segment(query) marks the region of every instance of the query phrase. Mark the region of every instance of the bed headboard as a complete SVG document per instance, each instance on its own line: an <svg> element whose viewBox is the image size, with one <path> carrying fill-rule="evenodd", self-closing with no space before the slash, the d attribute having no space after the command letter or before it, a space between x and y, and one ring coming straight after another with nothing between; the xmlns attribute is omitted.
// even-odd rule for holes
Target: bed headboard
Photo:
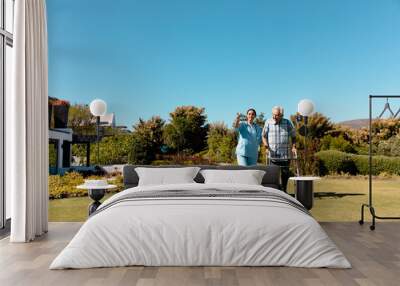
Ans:
<svg viewBox="0 0 400 286"><path fill-rule="evenodd" d="M249 169L262 170L266 172L262 180L262 185L268 187L280 189L281 185L280 180L280 167L273 165L261 165L245 167L241 166L233 165L194 165L203 169L210 169L233 170L244 170ZM157 167L166 168L170 168L187 167L182 165L164 165L160 166L144 165L125 165L123 168L123 180L125 188L129 188L137 186L139 179L138 175L135 170L136 167L145 167L152 168ZM194 180L198 183L204 183L204 178L199 172Z"/></svg>

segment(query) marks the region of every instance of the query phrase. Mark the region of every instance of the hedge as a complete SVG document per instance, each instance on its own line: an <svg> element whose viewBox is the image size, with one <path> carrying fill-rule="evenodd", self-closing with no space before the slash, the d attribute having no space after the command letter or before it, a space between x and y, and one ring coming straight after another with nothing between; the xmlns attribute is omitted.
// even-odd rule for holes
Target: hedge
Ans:
<svg viewBox="0 0 400 286"><path fill-rule="evenodd" d="M59 199L71 197L83 197L88 195L86 190L75 188L79 185L84 183L84 177L80 174L76 172L70 172L62 176L58 175L49 175L48 183L49 185L49 199ZM123 188L122 176L116 176L111 184L115 184L119 187L110 191L116 192L122 190ZM103 178L98 176L91 176L86 179L98 179Z"/></svg>
<svg viewBox="0 0 400 286"><path fill-rule="evenodd" d="M358 174L363 175L368 175L369 172L368 155L359 155L341 152L334 150L327 150L325 151L321 151L315 154L318 161L319 171L320 175L333 174L348 173L354 175ZM382 173L385 173L393 175L400 175L400 157L376 156L372 156L372 175L378 175Z"/></svg>

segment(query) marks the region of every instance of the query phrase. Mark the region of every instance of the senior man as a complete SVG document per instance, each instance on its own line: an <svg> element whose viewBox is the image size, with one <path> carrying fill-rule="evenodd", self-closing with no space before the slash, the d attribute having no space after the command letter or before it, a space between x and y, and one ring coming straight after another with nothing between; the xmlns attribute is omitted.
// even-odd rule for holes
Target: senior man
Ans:
<svg viewBox="0 0 400 286"><path fill-rule="evenodd" d="M262 140L267 152L270 163L281 167L281 175L282 191L286 192L287 185L290 174L289 171L290 161L292 157L290 150L295 155L297 154L296 145L296 134L295 129L292 123L289 119L283 118L284 113L284 109L279 106L272 107L272 118L268 119L265 123L262 134Z"/></svg>

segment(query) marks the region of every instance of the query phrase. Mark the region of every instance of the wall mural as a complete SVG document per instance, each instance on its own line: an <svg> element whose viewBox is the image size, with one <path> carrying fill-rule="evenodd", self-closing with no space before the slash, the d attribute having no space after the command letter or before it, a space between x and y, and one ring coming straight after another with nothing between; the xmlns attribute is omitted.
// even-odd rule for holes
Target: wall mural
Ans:
<svg viewBox="0 0 400 286"><path fill-rule="evenodd" d="M50 198L59 198L86 195L86 191L73 188L89 176L120 175L123 164L160 165L180 164L185 165L253 165L277 164L284 170L283 185L292 191L289 176L302 175L324 176L330 174L368 175L368 94L395 94L400 90L399 75L400 40L394 27L399 26L400 20L393 11L400 11L396 0L378 4L373 0L323 3L317 0L293 2L269 1L150 1L96 1L96 10L89 1L63 0L47 2L49 29L49 141L51 184ZM374 154L395 163L385 163L385 168L376 174L398 175L400 163L400 156L399 111L391 102L376 102L373 125L376 135L372 141ZM301 103L303 99L310 103L310 110L302 113ZM321 196L331 198L337 195L327 193ZM95 109L94 100L103 100ZM119 182L122 189L122 177L118 177Z"/></svg>

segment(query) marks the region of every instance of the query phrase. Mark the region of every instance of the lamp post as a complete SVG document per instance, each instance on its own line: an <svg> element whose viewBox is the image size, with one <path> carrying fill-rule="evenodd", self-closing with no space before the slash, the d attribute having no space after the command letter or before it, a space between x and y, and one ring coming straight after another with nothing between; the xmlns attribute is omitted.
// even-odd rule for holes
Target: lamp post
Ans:
<svg viewBox="0 0 400 286"><path fill-rule="evenodd" d="M307 153L307 130L308 118L312 113L314 110L314 105L312 101L308 99L302 99L298 104L298 113L300 114L300 118L298 118L298 121L301 121L301 119L304 119L304 161L306 165Z"/></svg>
<svg viewBox="0 0 400 286"><path fill-rule="evenodd" d="M97 140L96 138L97 144L97 164L99 164L99 141L100 133L99 135L100 121L100 116L104 116L106 113L107 109L107 105L105 101L100 99L94 99L90 104L90 111L92 115L96 117L96 132Z"/></svg>

